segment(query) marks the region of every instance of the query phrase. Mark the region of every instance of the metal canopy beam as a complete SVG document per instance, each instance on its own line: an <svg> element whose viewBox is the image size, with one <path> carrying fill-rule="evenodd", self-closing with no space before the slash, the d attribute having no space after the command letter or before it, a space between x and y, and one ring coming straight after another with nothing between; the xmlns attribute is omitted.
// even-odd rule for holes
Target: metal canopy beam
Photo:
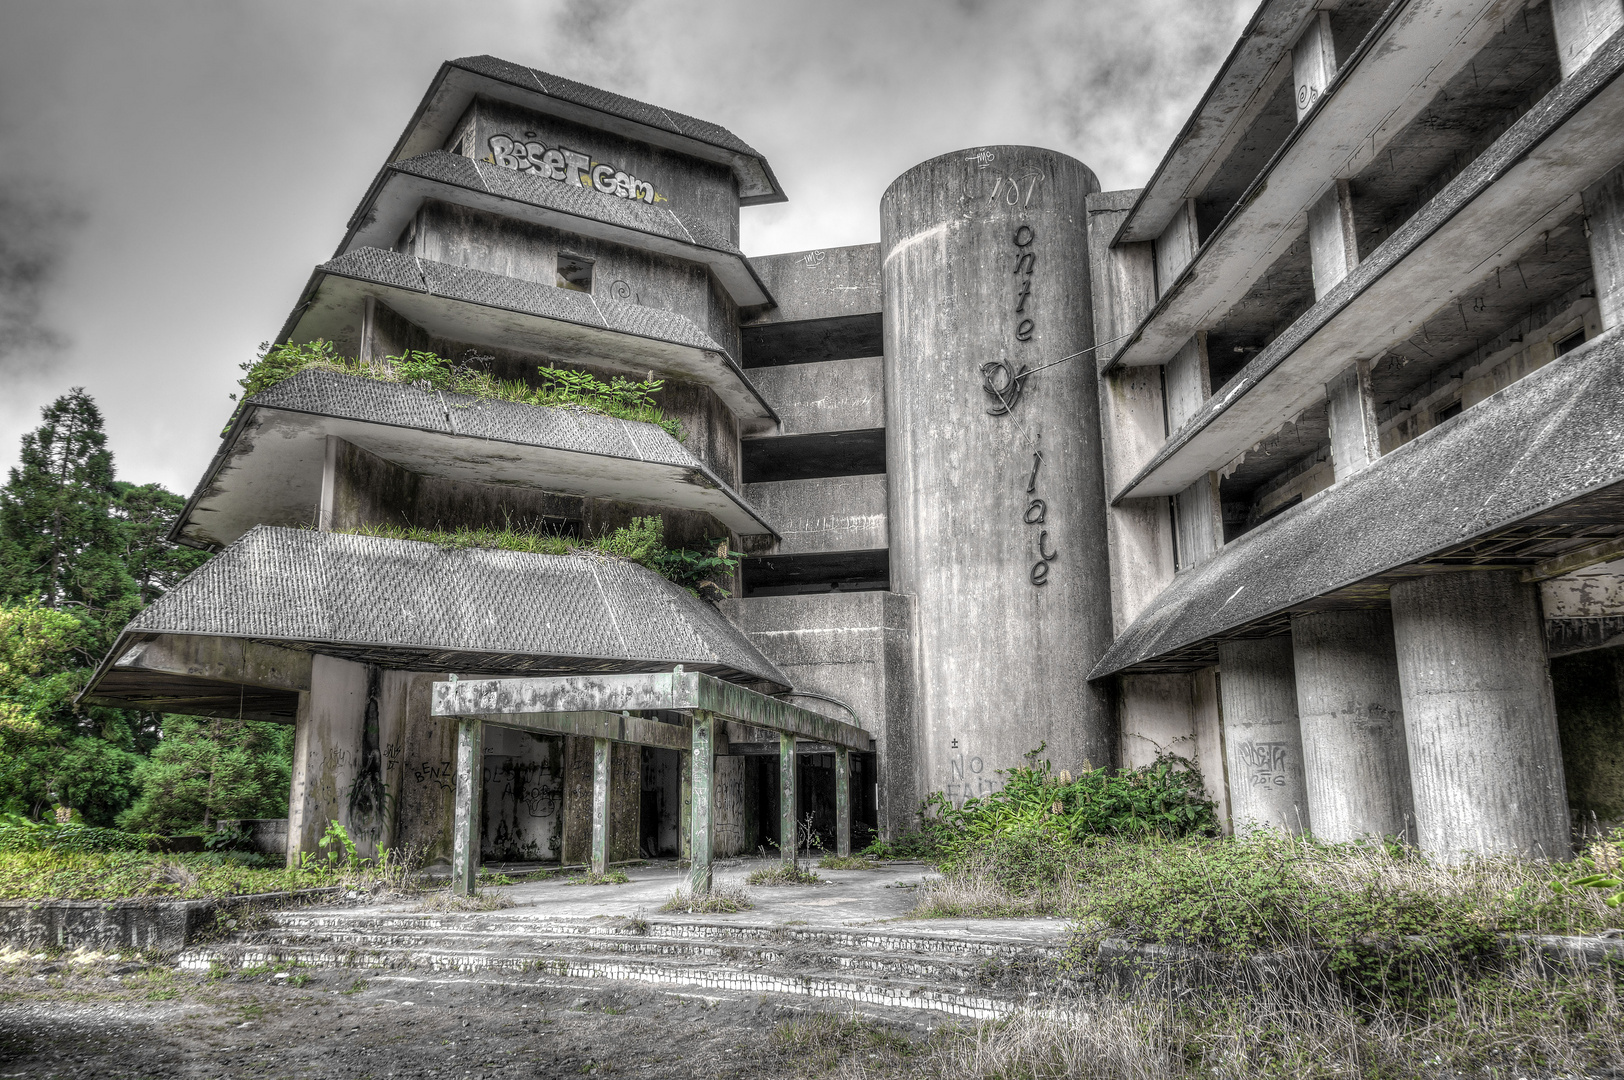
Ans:
<svg viewBox="0 0 1624 1080"><path fill-rule="evenodd" d="M433 683L433 716L481 719L495 724L514 724L513 717L536 718L537 722L554 722L558 714L607 713L671 711L700 712L773 731L866 752L873 748L872 736L861 729L700 672L684 672L681 667L669 673L490 679ZM540 721L543 714L554 716Z"/></svg>

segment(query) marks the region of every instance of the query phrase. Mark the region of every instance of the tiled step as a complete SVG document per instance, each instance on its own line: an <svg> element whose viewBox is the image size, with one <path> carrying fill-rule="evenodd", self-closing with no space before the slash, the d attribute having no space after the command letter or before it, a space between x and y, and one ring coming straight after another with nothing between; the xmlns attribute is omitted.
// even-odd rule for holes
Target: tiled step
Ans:
<svg viewBox="0 0 1624 1080"><path fill-rule="evenodd" d="M765 969L676 957L650 958L605 953L524 951L507 948L429 948L362 945L357 942L300 945L263 941L222 943L189 949L177 959L181 969L206 970L215 965L238 968L266 965L294 965L392 971L486 972L588 981L629 981L659 986L800 997L888 1008L929 1010L967 1019L990 1019L1010 1013L1039 995L1039 991L995 990L978 987L972 981L956 982L819 970L795 971Z"/></svg>

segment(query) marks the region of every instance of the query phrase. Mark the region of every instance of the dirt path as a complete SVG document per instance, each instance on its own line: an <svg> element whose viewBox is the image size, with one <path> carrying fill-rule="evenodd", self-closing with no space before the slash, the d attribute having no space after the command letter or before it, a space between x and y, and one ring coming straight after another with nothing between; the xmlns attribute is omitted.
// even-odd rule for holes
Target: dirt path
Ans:
<svg viewBox="0 0 1624 1080"><path fill-rule="evenodd" d="M908 1018L877 1022L758 998L679 995L623 984L504 983L470 977L417 978L366 975L346 970L298 971L281 979L268 973L217 979L156 966L38 962L9 963L0 972L0 1078L232 1078L539 1077L610 1073L642 1078L803 1077L858 1063L879 1074L900 1074L925 1034Z"/></svg>

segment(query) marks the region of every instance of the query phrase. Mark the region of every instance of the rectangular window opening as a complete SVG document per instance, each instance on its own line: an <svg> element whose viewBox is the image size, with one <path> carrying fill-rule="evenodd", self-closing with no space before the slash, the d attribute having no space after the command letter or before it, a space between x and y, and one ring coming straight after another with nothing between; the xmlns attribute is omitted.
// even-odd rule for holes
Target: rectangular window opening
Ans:
<svg viewBox="0 0 1624 1080"><path fill-rule="evenodd" d="M557 287L580 292L592 293L594 261L560 252L557 257L556 283Z"/></svg>
<svg viewBox="0 0 1624 1080"><path fill-rule="evenodd" d="M1555 356L1560 357L1575 350L1585 342L1585 332L1582 328L1557 341L1554 345Z"/></svg>
<svg viewBox="0 0 1624 1080"><path fill-rule="evenodd" d="M1434 412L1434 427L1460 414L1464 407L1462 402L1458 399Z"/></svg>

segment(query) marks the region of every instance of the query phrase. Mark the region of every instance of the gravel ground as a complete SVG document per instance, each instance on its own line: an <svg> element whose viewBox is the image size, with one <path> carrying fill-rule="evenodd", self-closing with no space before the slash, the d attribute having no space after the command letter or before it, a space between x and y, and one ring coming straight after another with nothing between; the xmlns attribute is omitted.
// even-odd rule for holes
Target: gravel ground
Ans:
<svg viewBox="0 0 1624 1080"><path fill-rule="evenodd" d="M0 1078L215 1078L544 1077L611 1073L636 1077L782 1077L816 1075L858 1063L886 1074L903 1067L923 1033L913 1021L841 1023L838 1012L752 997L679 995L628 984L507 983L474 977L411 978L342 970L297 970L280 978L269 972L215 978L105 959L75 963L12 956L0 966Z"/></svg>

